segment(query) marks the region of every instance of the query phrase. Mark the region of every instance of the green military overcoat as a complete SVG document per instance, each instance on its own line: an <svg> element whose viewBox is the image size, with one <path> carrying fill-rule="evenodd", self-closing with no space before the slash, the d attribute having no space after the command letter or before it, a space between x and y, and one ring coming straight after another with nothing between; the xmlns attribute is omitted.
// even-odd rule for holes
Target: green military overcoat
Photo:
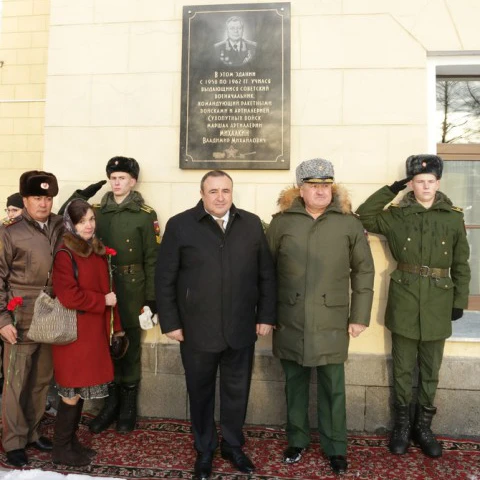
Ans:
<svg viewBox="0 0 480 480"><path fill-rule="evenodd" d="M151 301L155 300L154 283L154 276L158 242L158 224L156 212L150 207L145 204L140 193L133 191L121 204L117 204L114 200L112 192L106 193L99 204L93 205L96 216L96 234L105 245L116 250L117 255L111 258L114 266L114 277L120 316L123 328L139 328L139 314L146 301Z"/></svg>
<svg viewBox="0 0 480 480"><path fill-rule="evenodd" d="M450 270L450 275L444 278L433 278L396 269L391 273L387 306L385 316L385 324L392 332L408 338L426 341L442 340L449 337L452 332L451 321L452 307L463 309L467 307L469 290L470 270L468 262L469 251L462 210L454 207L444 193L437 192L433 206L426 209L416 201L413 192L408 192L398 204L392 204L384 211L384 207L396 197L386 185L373 194L358 208L357 213L367 231L384 235L387 239L392 255L397 262L418 266L425 266Z"/></svg>
<svg viewBox="0 0 480 480"><path fill-rule="evenodd" d="M351 213L350 202L344 189L335 185L332 203L323 214L315 220L307 213L297 187L284 192L279 201L281 213L275 215L267 231L267 239L276 264L278 293L277 308L277 326L273 336L273 352L278 358L293 361L301 365L310 367L329 364L340 364L347 360L349 340L348 323L369 325L373 294L374 267L369 245L360 221Z"/></svg>

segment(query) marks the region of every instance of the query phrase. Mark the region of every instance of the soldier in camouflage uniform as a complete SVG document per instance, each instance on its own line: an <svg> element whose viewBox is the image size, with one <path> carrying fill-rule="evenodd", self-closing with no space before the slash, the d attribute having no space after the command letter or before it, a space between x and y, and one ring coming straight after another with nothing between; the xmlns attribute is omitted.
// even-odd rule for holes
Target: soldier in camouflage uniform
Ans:
<svg viewBox="0 0 480 480"><path fill-rule="evenodd" d="M115 380L109 387L109 396L99 414L90 424L90 430L95 433L103 431L117 419L116 430L125 433L134 430L136 421L138 388L141 376L141 361L140 357L141 331L138 318L142 308L147 304L155 314L156 308L154 289L154 274L159 238L159 229L156 212L150 207L146 205L140 193L133 190L137 181L140 169L136 159L117 156L108 161L106 171L113 191L105 194L100 204L93 204L97 222L96 234L105 245L116 250L117 254L111 258L114 269L114 279L121 321L130 344L124 357L114 362L115 370ZM100 182L75 193L73 197L88 199L95 194L104 182Z"/></svg>
<svg viewBox="0 0 480 480"><path fill-rule="evenodd" d="M390 451L394 454L406 454L411 439L418 444L426 455L433 457L441 456L442 448L431 431L431 423L437 409L433 406L444 349L445 341L452 333L451 321L461 318L468 302L470 271L468 262L469 246L467 241L462 210L453 206L447 196L438 190L443 168L442 158L434 155L413 155L407 159L406 166L407 178L382 188L369 197L357 210L361 221L368 231L381 234L386 237L393 256L398 263L396 268L391 274L385 320L385 325L392 333L392 349L395 409L395 423L389 444ZM412 376L418 362L419 370L418 394L414 424L410 422L409 405L412 399ZM407 183L413 190L405 195L399 203L390 204Z"/></svg>

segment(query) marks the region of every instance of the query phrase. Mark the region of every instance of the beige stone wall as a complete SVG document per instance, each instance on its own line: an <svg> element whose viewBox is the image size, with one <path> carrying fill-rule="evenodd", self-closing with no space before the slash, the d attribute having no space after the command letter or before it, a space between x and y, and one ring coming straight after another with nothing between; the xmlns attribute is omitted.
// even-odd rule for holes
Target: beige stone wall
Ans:
<svg viewBox="0 0 480 480"><path fill-rule="evenodd" d="M425 152L429 145L428 91L427 56L433 52L443 52L452 55L480 50L480 41L476 21L480 13L480 3L469 0L292 0L291 5L292 17L291 100L292 110L291 171L233 171L236 205L256 213L267 222L276 210L276 198L283 187L293 182L295 168L300 161L317 156L328 158L335 164L337 180L347 185L355 207L377 188L402 176L405 158L412 153ZM198 199L199 181L204 171L183 171L178 168L182 26L182 7L186 2L175 0L50 0L50 14L44 168L57 174L62 188L56 205L63 202L74 189L104 178L106 161L113 155L128 155L139 159L142 169L139 187L147 202L156 208L163 227L170 216L192 206ZM381 354L389 351L390 337L383 324L388 278L392 263L384 241L375 236L370 236L376 264L375 301L371 327L362 337L351 341L351 352ZM4 25L19 23L21 18L31 16L33 22L36 7L47 6L47 1L4 1ZM457 344L449 342L446 355L478 356L478 344ZM17 170L38 165L34 162L20 164L13 160L13 146L7 153L7 176L19 175ZM23 49L29 51L34 39L47 38L31 31ZM30 62L27 67L40 74L42 69ZM10 94L14 98L21 83L16 82ZM269 348L270 339L259 342L259 347ZM1 127L13 129L14 123L6 121ZM146 341L155 341L156 333L150 333ZM0 72L4 89L5 66ZM93 199L98 201L105 188ZM207 0L192 3L216 3ZM34 104L28 104L27 115Z"/></svg>
<svg viewBox="0 0 480 480"><path fill-rule="evenodd" d="M46 0L3 0L0 40L0 162L1 169L0 184L0 203L2 216L6 196L18 191L18 178L24 170L42 168L43 162L44 138L45 92L47 73L47 58L50 2Z"/></svg>

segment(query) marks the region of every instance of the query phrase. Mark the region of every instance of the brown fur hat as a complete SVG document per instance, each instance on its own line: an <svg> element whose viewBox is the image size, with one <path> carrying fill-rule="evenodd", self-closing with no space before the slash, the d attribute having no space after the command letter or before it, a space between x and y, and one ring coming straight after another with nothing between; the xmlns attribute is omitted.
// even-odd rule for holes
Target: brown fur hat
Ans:
<svg viewBox="0 0 480 480"><path fill-rule="evenodd" d="M51 173L43 171L33 170L23 173L20 178L19 189L21 197L36 196L42 196L55 197L59 191L56 177Z"/></svg>

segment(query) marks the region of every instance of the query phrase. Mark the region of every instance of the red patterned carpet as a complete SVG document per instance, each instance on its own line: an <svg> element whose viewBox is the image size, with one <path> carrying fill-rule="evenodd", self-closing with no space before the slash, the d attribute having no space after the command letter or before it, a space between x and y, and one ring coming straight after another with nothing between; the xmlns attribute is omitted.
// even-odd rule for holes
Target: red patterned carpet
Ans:
<svg viewBox="0 0 480 480"><path fill-rule="evenodd" d="M160 419L143 419L138 422L138 429L130 435L118 435L113 428L99 435L91 435L86 425L91 417L84 416L79 433L82 441L99 451L90 466L79 468L58 466L51 463L50 454L28 449L29 467L63 473L76 473L102 477L116 477L139 480L163 478L174 479L192 478L193 464L195 456L189 422ZM426 457L416 448L412 447L406 456L392 456L387 450L385 436L350 435L348 449L349 469L343 479L370 480L480 480L480 441L442 438L444 453L442 458L434 460ZM339 478L332 474L327 461L321 454L317 436L299 465L287 466L281 462L282 452L286 445L285 433L282 429L252 426L245 429L246 439L245 451L249 454L257 467L256 474L249 477L262 480L285 479L325 480ZM248 475L239 474L217 453L214 460L212 480L246 479ZM51 437L55 417L47 416L42 424L42 433ZM9 469L4 453L0 451L0 465Z"/></svg>

